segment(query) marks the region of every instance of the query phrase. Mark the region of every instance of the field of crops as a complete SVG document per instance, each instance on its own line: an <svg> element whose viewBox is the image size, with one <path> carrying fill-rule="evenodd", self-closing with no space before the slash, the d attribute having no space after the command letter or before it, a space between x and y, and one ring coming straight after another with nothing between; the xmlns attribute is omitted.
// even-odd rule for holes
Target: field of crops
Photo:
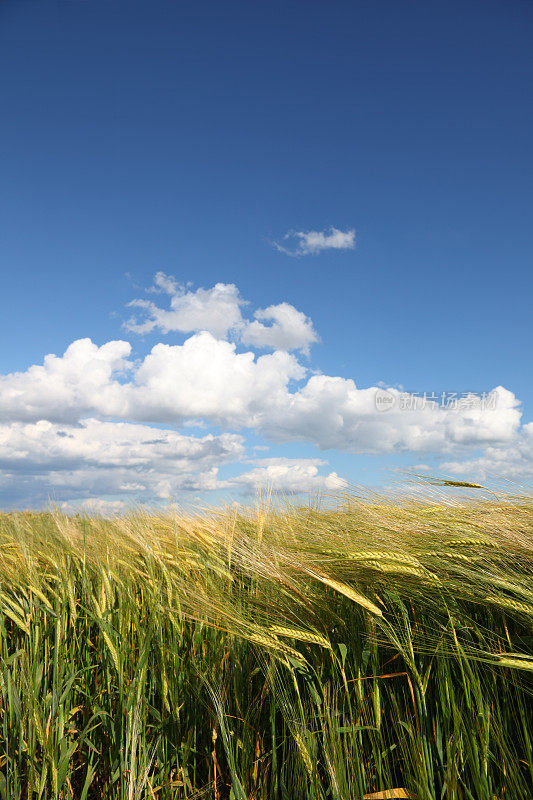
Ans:
<svg viewBox="0 0 533 800"><path fill-rule="evenodd" d="M137 513L113 520L42 513L0 514L0 797L6 800L45 798L108 800L185 799L359 800L364 797L424 800L530 800L533 796L533 504L530 498L392 500L356 495L304 505L274 503L188 515Z"/></svg>

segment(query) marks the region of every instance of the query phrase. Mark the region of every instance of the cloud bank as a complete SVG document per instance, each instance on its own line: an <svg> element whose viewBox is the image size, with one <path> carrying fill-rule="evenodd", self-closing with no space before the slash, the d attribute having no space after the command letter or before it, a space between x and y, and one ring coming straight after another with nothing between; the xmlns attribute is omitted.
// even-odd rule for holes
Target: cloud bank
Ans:
<svg viewBox="0 0 533 800"><path fill-rule="evenodd" d="M484 450L483 454L475 458L458 461L444 462L440 468L458 475L469 475L481 481L504 477L517 482L529 482L533 480L533 422L524 425L516 435L505 445L490 445Z"/></svg>
<svg viewBox="0 0 533 800"><path fill-rule="evenodd" d="M520 426L520 403L512 392L497 385L484 401L472 396L447 408L432 400L418 407L403 407L403 393L391 387L385 393L390 401L385 411L379 401L385 391L380 387L359 387L352 379L313 373L299 355L318 339L310 319L285 301L256 311L249 320L241 314L247 304L232 284L217 284L210 289L184 290L170 277L158 272L154 289L170 297L170 309L135 300L135 307L146 312L146 320L136 323L137 331L179 333L185 337L181 344L158 342L140 359L132 359L132 345L123 339L98 345L87 338L72 342L62 355L49 354L26 370L0 376L0 497L2 504L41 504L48 496L78 507L117 508L128 499L147 503L177 499L183 493L221 491L245 494L267 485L277 491L329 490L344 485L344 480L321 458L276 458L248 459L246 439L251 433L270 445L304 443L317 449L362 454L426 453L447 458L441 466L449 472L483 476L490 470L512 477L533 473L533 424ZM203 435L189 433L190 426L204 426Z"/></svg>
<svg viewBox="0 0 533 800"><path fill-rule="evenodd" d="M457 448L509 442L519 428L520 418L519 404L513 393L500 386L493 389L485 406L475 400L446 409L431 401L425 407L409 411L400 409L402 393L394 389L387 390L398 402L385 414L375 405L379 387L358 388L352 379L312 374L294 355L280 349L257 357L252 351L238 353L235 343L215 339L208 331L189 337L182 345L156 344L140 363L133 365L128 359L132 347L127 341L111 341L99 347L87 338L72 343L62 357L46 355L43 365L29 367L27 371L0 377L0 419L4 421L74 423L88 417L107 420L120 418L131 422L182 425L188 420L200 420L227 430L251 429L273 442L307 441L321 449L335 449L355 453L450 452Z"/></svg>

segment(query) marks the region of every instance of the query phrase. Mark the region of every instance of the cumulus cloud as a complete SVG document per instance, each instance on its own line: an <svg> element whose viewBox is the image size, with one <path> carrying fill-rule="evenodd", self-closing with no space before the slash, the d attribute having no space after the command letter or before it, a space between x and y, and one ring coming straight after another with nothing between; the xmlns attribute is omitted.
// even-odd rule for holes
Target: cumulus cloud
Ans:
<svg viewBox="0 0 533 800"><path fill-rule="evenodd" d="M497 386L484 403L476 398L449 408L430 401L420 408L403 409L401 391L387 389L393 406L384 413L376 402L383 390L377 387L360 388L350 379L314 374L298 387L292 383L306 379L308 372L294 355L282 350L256 357L253 352L238 353L235 344L215 338L205 331L192 336L181 345L157 344L135 369L127 364L128 342L112 342L99 348L88 340L72 343L63 357L47 356L42 366L31 367L27 372L4 376L0 381L0 418L23 421L75 422L85 417L176 424L198 419L231 430L248 428L274 442L306 441L324 449L336 449L356 453L432 452L440 453L509 442L520 427L520 408L514 393ZM130 370L125 380L124 369Z"/></svg>
<svg viewBox="0 0 533 800"><path fill-rule="evenodd" d="M130 402L130 412L135 418L156 420L162 422L190 417L201 417L212 423L228 427L254 427L265 407L270 403L280 406L287 394L289 381L304 378L306 371L292 354L282 351L257 357L251 352L237 354L235 344L214 339L209 333L201 333L189 338L182 346L156 345L137 370L134 383L126 388Z"/></svg>
<svg viewBox="0 0 533 800"><path fill-rule="evenodd" d="M242 344L262 349L283 350L301 350L308 354L310 344L319 340L311 320L289 303L285 302L255 311L253 321L243 317L241 308L249 304L241 297L236 285L219 283L209 289L186 290L171 276L158 272L155 277L153 286L149 291L165 292L170 298L170 309L158 307L152 300L137 299L130 302L128 306L140 309L144 315L143 320L133 316L125 323L125 327L132 332L144 334L157 329L164 333L177 332L186 334L204 331L221 340L231 339Z"/></svg>
<svg viewBox="0 0 533 800"><path fill-rule="evenodd" d="M144 357L133 362L128 341L110 341L99 346L86 338L71 343L63 355L50 354L27 370L0 376L0 498L6 503L43 504L49 495L79 505L95 498L112 504L130 498L146 503L175 499L180 492L237 491L245 493L264 486L277 491L327 490L343 486L343 480L320 459L264 459L253 462L253 468L233 479L223 479L218 472L223 464L241 462L246 455L244 434L252 432L270 445L303 441L320 449L362 454L418 453L447 457L442 467L449 472L481 476L491 471L510 478L533 474L533 422L520 428L521 407L513 392L498 385L483 399L472 395L448 407L432 401L411 405L404 392L383 386L359 387L352 379L311 373L296 352L305 353L318 338L310 319L286 302L256 310L251 320L243 317L241 309L246 305L234 284L216 284L212 289L185 290L171 277L158 272L153 290L170 296L170 308L164 312L148 300L136 305L147 313L147 330L173 330L189 334L181 344L156 343ZM217 426L221 430L201 436L185 435L172 429ZM120 508L102 505L102 512Z"/></svg>
<svg viewBox="0 0 533 800"><path fill-rule="evenodd" d="M237 287L232 284L218 283L210 289L200 288L194 291L187 291L176 282L173 278L159 271L154 278L155 287L166 293L170 298L170 309L164 309L157 306L154 302L143 299L136 299L128 303L130 307L142 309L146 317L143 322L134 317L126 322L126 328L134 332L143 334L158 329L165 333L174 332L188 333L200 331L207 331L217 338L226 338L231 331L240 327L243 321L240 308L245 303L240 297Z"/></svg>
<svg viewBox="0 0 533 800"><path fill-rule="evenodd" d="M428 402L421 407L404 408L405 394L395 389L388 390L394 402L394 406L384 413L376 405L382 390L376 387L358 388L352 380L315 374L300 390L290 394L282 408L275 409L261 420L263 434L277 442L310 441L322 449L336 449L356 453L390 453L411 451L417 453L443 453L455 450L511 440L520 425L519 403L513 393L499 386L487 395L486 400L472 398L470 402L452 407L444 407L435 402Z"/></svg>
<svg viewBox="0 0 533 800"><path fill-rule="evenodd" d="M440 466L444 471L482 481L501 478L505 478L520 482L525 482L533 480L533 422L524 425L508 444L497 446L492 445L485 448L481 455L474 458L444 462Z"/></svg>
<svg viewBox="0 0 533 800"><path fill-rule="evenodd" d="M0 493L5 498L14 491L19 480L23 478L25 496L41 503L50 495L86 498L88 494L129 496L149 501L170 499L183 490L203 491L218 487L218 470L221 464L239 461L244 455L243 437L236 434L208 435L200 437L186 436L175 431L122 422L104 422L94 419L86 419L75 425L62 425L44 420L33 423L18 422L0 425L0 468L3 478Z"/></svg>
<svg viewBox="0 0 533 800"><path fill-rule="evenodd" d="M126 398L118 378L129 370L131 365L128 359L132 346L126 341L111 341L98 348L89 338L74 341L60 357L53 354L45 356L43 364L30 366L26 371L0 376L0 420L32 420L47 419L53 421L77 421L81 416L91 413L105 417L124 417L127 413Z"/></svg>
<svg viewBox="0 0 533 800"><path fill-rule="evenodd" d="M355 248L355 230L351 229L344 231L331 227L323 231L290 231L286 233L282 240L285 244L274 242L275 248L279 251L290 256L294 256L315 255L325 250L346 250Z"/></svg>
<svg viewBox="0 0 533 800"><path fill-rule="evenodd" d="M234 478L222 480L218 473L223 464L241 462L245 454L243 437L235 434L207 435L202 437L186 436L174 431L137 424L109 422L87 419L76 425L62 425L42 420L35 423L14 423L0 425L0 502L19 498L26 504L41 506L49 501L67 513L84 512L106 516L119 514L139 503L150 505L174 500L184 493L226 490L248 495L260 489L291 493L342 488L346 484L336 473L320 471L328 464L325 460L274 458L253 460L254 468Z"/></svg>
<svg viewBox="0 0 533 800"><path fill-rule="evenodd" d="M321 474L318 469L327 465L326 461L320 459L304 458L298 459L280 458L256 459L254 468L224 483L224 487L231 488L241 488L247 493L254 493L259 489L287 493L302 493L312 491L336 491L346 487L348 483L335 472Z"/></svg>
<svg viewBox="0 0 533 800"><path fill-rule="evenodd" d="M181 345L157 344L135 369L126 360L129 350L128 342L111 342L99 348L88 339L72 343L63 357L47 356L42 366L31 366L27 372L4 376L0 381L0 418L12 420L74 423L86 417L175 424L197 419L231 430L250 428L274 442L306 441L324 449L336 449L356 453L393 453L397 452L442 453L510 442L521 424L519 404L513 393L501 386L494 388L485 401L475 397L449 408L432 401L411 410L402 407L403 394L395 389L386 390L393 406L384 413L376 402L383 390L377 387L360 388L350 379L315 374L293 389L293 381L304 381L308 373L295 356L281 350L257 357L252 352L238 353L235 344L216 339L206 331L190 337ZM124 369L129 369L128 380L124 379Z"/></svg>
<svg viewBox="0 0 533 800"><path fill-rule="evenodd" d="M208 491L218 488L218 470L223 463L239 461L244 456L243 438L235 434L209 435L200 437L186 436L174 431L121 422L103 422L93 419L87 419L74 426L60 425L43 420L35 423L15 423L0 425L0 498L5 502L20 499L26 504L42 505L49 498L67 498L78 506L81 500L90 498L127 497L149 503L173 499L183 491Z"/></svg>
<svg viewBox="0 0 533 800"><path fill-rule="evenodd" d="M304 378L306 371L292 354L282 351L257 357L251 352L237 354L235 344L216 339L206 331L188 338L183 345L157 344L134 370L125 358L131 350L128 342L112 342L99 347L86 338L72 343L63 356L47 355L42 365L31 366L27 371L0 376L0 420L74 422L85 416L176 423L199 418L228 427L252 426L255 415L268 399L280 403L290 380ZM127 368L132 380L123 380Z"/></svg>
<svg viewBox="0 0 533 800"><path fill-rule="evenodd" d="M286 302L255 311L255 320L246 324L243 328L241 334L241 340L243 344L258 348L266 348L285 351L300 350L308 355L310 345L319 339L311 321L307 316ZM272 323L265 325L265 321Z"/></svg>
<svg viewBox="0 0 533 800"><path fill-rule="evenodd" d="M171 430L123 422L104 422L94 419L86 419L74 426L57 424L44 420L29 424L15 423L0 425L0 466L14 468L17 463L30 464L36 469L42 463L60 469L70 470L81 462L87 465L94 464L117 468L128 467L149 468L154 464L164 462L168 468L175 472L187 472L192 465L210 466L228 458L235 460L243 455L242 436L227 433L217 436L210 434L199 438L185 435Z"/></svg>
<svg viewBox="0 0 533 800"><path fill-rule="evenodd" d="M75 502L66 501L61 503L59 507L62 512L68 514L76 513L87 514L92 516L115 517L127 512L129 507L124 501L118 500L107 500L100 498L88 498Z"/></svg>

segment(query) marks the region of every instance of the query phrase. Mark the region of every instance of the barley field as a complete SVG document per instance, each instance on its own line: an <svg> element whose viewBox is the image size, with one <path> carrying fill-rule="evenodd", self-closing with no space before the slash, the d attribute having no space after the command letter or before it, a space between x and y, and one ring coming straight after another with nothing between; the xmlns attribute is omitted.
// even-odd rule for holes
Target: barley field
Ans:
<svg viewBox="0 0 533 800"><path fill-rule="evenodd" d="M302 504L269 500L247 508L207 509L196 514L136 512L117 519L23 512L0 515L0 797L4 800L55 798L63 800L220 799L251 800L360 800L364 798L411 798L415 800L529 800L533 795L533 502L528 495L453 496L435 493L397 500L357 492Z"/></svg>

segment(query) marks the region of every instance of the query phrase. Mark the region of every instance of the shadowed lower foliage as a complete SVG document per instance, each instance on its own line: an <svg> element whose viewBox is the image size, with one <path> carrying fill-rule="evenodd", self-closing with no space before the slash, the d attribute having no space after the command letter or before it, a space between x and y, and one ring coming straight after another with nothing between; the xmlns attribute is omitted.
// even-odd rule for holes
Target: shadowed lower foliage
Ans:
<svg viewBox="0 0 533 800"><path fill-rule="evenodd" d="M427 800L526 800L533 796L532 710L533 668L533 503L527 497L453 501L444 496L402 501L353 495L305 506L286 503L208 512L197 516L138 513L112 520L30 512L0 515L0 798L52 798L90 800L191 799L359 800L364 797Z"/></svg>

